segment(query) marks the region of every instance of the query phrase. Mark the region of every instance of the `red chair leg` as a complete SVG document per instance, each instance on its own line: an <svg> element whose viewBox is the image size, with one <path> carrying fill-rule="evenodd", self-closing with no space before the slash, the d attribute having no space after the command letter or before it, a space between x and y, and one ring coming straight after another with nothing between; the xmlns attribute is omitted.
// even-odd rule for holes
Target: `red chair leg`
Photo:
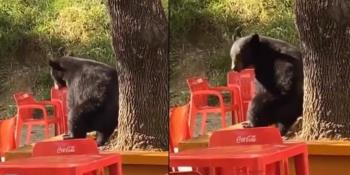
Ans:
<svg viewBox="0 0 350 175"><path fill-rule="evenodd" d="M49 138L49 124L45 124L44 127L44 134L45 138Z"/></svg>
<svg viewBox="0 0 350 175"><path fill-rule="evenodd" d="M284 167L283 166L284 171L284 175L289 175L289 166L288 159L284 160L283 161L283 165Z"/></svg>
<svg viewBox="0 0 350 175"><path fill-rule="evenodd" d="M240 117L241 117L240 113L241 112L236 110L231 112L234 114L232 120L232 125L233 125L239 122Z"/></svg>
<svg viewBox="0 0 350 175"><path fill-rule="evenodd" d="M104 168L102 168L98 170L98 175L104 175L104 171L105 173Z"/></svg>
<svg viewBox="0 0 350 175"><path fill-rule="evenodd" d="M272 175L267 173L267 169L266 164L262 162L258 162L257 166L251 169L248 169L249 174L256 175Z"/></svg>
<svg viewBox="0 0 350 175"><path fill-rule="evenodd" d="M32 125L31 124L27 124L27 128L26 141L25 143L28 145L30 144L31 140Z"/></svg>
<svg viewBox="0 0 350 175"><path fill-rule="evenodd" d="M65 124L64 115L63 115L60 120L60 123L61 127L60 125L61 131L60 135L61 134L64 134L66 131Z"/></svg>
<svg viewBox="0 0 350 175"><path fill-rule="evenodd" d="M243 115L241 120L243 121L247 120L247 115L249 103L245 102L243 105L243 109L242 107L243 112L242 110Z"/></svg>
<svg viewBox="0 0 350 175"><path fill-rule="evenodd" d="M237 123L236 120L236 115L234 111L232 111L231 114L231 121L232 125L236 124Z"/></svg>
<svg viewBox="0 0 350 175"><path fill-rule="evenodd" d="M19 146L21 142L21 138L22 134L21 135L23 124L21 121L18 121L16 129L16 137L15 135L16 139L16 147L20 147Z"/></svg>
<svg viewBox="0 0 350 175"><path fill-rule="evenodd" d="M61 134L62 134L62 130L61 119L59 118L55 124L54 122L55 132L55 136Z"/></svg>
<svg viewBox="0 0 350 175"><path fill-rule="evenodd" d="M221 122L222 128L225 128L226 126L226 115L225 111L222 111L221 114Z"/></svg>
<svg viewBox="0 0 350 175"><path fill-rule="evenodd" d="M309 175L308 158L308 154L306 153L299 155L295 157L295 162L296 174L299 175Z"/></svg>
<svg viewBox="0 0 350 175"><path fill-rule="evenodd" d="M194 170L204 175L211 175L211 169L208 167L198 167L200 168L195 168Z"/></svg>
<svg viewBox="0 0 350 175"><path fill-rule="evenodd" d="M236 110L237 112L237 116L236 120L237 118L237 123L245 121L244 120L244 119L243 115L244 117L243 110L242 106L240 107Z"/></svg>
<svg viewBox="0 0 350 175"><path fill-rule="evenodd" d="M118 175L122 175L122 168L120 164L114 164L110 166L109 167L109 174Z"/></svg>
<svg viewBox="0 0 350 175"><path fill-rule="evenodd" d="M204 135L206 130L207 115L207 113L203 112L202 114L201 129L201 133L200 131L201 135Z"/></svg>
<svg viewBox="0 0 350 175"><path fill-rule="evenodd" d="M62 125L60 121L57 121L56 126L56 130L57 134L55 135L63 134L62 129Z"/></svg>
<svg viewBox="0 0 350 175"><path fill-rule="evenodd" d="M67 133L68 131L67 118L66 114L65 116L64 114L63 121L63 125L64 133Z"/></svg>
<svg viewBox="0 0 350 175"><path fill-rule="evenodd" d="M196 123L196 111L194 109L190 109L190 125L189 123L190 127L190 136L192 137L195 127Z"/></svg>

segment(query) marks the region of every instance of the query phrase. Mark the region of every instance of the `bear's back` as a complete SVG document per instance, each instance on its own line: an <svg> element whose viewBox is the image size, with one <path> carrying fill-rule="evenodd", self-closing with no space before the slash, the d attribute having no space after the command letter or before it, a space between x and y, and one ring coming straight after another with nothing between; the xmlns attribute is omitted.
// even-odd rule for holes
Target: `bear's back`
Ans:
<svg viewBox="0 0 350 175"><path fill-rule="evenodd" d="M260 40L261 44L263 44L267 46L271 49L279 53L287 55L293 58L301 61L302 57L301 54L300 49L293 45L289 43L282 40L277 39L265 36L260 36Z"/></svg>
<svg viewBox="0 0 350 175"><path fill-rule="evenodd" d="M258 83L257 93L264 93L268 92L274 94L278 96L283 96L298 95L302 94L303 78L303 69L301 53L299 49L293 45L281 40L268 37L264 36L259 36L259 42L260 46L257 55L261 56L257 62L255 66L257 84Z"/></svg>
<svg viewBox="0 0 350 175"><path fill-rule="evenodd" d="M69 56L64 56L60 58L59 58L61 65L67 69L80 69L80 68L85 66L85 67L89 66L94 67L98 67L107 70L111 71L115 70L114 68L104 63L98 62L94 60L82 58Z"/></svg>

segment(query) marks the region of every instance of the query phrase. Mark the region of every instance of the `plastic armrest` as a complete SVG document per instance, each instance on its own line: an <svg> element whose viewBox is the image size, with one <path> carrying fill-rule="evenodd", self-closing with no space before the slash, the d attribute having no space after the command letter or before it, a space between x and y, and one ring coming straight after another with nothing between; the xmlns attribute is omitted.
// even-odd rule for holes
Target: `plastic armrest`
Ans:
<svg viewBox="0 0 350 175"><path fill-rule="evenodd" d="M220 106L224 106L224 104L223 97L221 93L215 90L201 90L193 92L191 94L192 97L199 95L212 95L218 97L219 99Z"/></svg>
<svg viewBox="0 0 350 175"><path fill-rule="evenodd" d="M20 104L19 109L29 109L27 108L32 109L38 109L42 111L44 116L44 118L46 118L48 114L47 115L47 111L44 105L38 104L27 104L25 105L21 105Z"/></svg>

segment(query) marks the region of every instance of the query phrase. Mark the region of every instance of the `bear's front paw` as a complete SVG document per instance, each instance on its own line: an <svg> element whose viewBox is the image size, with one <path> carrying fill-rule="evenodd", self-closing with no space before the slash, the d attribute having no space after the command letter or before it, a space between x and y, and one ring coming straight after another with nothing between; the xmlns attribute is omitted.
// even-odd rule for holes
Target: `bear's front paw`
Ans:
<svg viewBox="0 0 350 175"><path fill-rule="evenodd" d="M69 134L66 134L62 136L64 141L65 140L73 139L73 136Z"/></svg>
<svg viewBox="0 0 350 175"><path fill-rule="evenodd" d="M251 123L247 121L245 122L243 122L242 125L243 128L252 128L253 127Z"/></svg>

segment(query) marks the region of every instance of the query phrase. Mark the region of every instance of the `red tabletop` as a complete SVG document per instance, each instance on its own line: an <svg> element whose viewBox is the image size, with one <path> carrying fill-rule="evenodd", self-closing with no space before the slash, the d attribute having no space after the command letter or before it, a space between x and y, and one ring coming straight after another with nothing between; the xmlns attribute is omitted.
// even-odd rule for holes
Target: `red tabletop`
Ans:
<svg viewBox="0 0 350 175"><path fill-rule="evenodd" d="M186 150L178 153L170 153L170 166L176 167L177 166L209 167L236 167L252 165L260 169L260 168L264 169L262 164L267 164L276 162L281 161L281 157L286 158L294 157L298 159L303 163L307 163L307 149L306 144L302 143L287 143L283 144L273 144L251 145L241 145L220 147L216 147L201 149ZM308 167L296 167L298 168L304 169ZM299 162L298 165L303 166ZM303 171L307 174L306 170Z"/></svg>
<svg viewBox="0 0 350 175"><path fill-rule="evenodd" d="M111 166L113 174L121 175L121 159L120 155L116 154L89 154L85 155L70 155L48 156L44 156L32 157L23 159L19 159L5 162L0 164L0 175L4 173L12 173L20 175L31 175L38 174L42 175L46 174L50 175L59 174L82 174L83 172L87 172L99 169L104 167Z"/></svg>

